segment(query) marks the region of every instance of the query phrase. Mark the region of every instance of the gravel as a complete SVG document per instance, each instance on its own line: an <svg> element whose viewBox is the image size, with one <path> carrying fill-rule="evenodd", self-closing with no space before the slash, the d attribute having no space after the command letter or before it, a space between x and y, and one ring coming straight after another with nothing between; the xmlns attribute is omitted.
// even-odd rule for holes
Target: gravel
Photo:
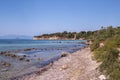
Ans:
<svg viewBox="0 0 120 80"><path fill-rule="evenodd" d="M40 68L39 74L35 73L34 73L19 80L99 80L99 78L98 78L100 74L98 70L97 69L97 68L99 65L100 64L95 62L97 61L92 60L92 53L89 48L85 48L83 49L78 51L73 53L74 54L69 54L68 56L64 57L63 57L57 61L54 62L54 64L53 62L51 67L50 65L48 69L48 67L43 69L42 72Z"/></svg>

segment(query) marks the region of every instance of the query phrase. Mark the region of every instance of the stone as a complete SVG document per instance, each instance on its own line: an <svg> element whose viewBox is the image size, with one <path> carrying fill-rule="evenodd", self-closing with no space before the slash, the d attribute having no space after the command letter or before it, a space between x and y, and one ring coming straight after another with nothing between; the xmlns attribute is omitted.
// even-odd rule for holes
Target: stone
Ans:
<svg viewBox="0 0 120 80"><path fill-rule="evenodd" d="M65 64L66 65L62 65L62 68L61 66L60 70L64 70L68 68L69 67Z"/></svg>
<svg viewBox="0 0 120 80"><path fill-rule="evenodd" d="M100 75L99 78L101 80L106 80L106 79L105 75Z"/></svg>
<svg viewBox="0 0 120 80"><path fill-rule="evenodd" d="M1 64L7 67L10 67L12 65L9 63L5 62L1 62Z"/></svg>
<svg viewBox="0 0 120 80"><path fill-rule="evenodd" d="M70 54L65 52L61 54L61 57L64 57L69 56L67 55Z"/></svg>
<svg viewBox="0 0 120 80"><path fill-rule="evenodd" d="M1 73L2 72L8 71L8 69L1 69Z"/></svg>
<svg viewBox="0 0 120 80"><path fill-rule="evenodd" d="M9 67L12 65L10 63L5 63L7 64L4 66Z"/></svg>
<svg viewBox="0 0 120 80"><path fill-rule="evenodd" d="M24 60L24 58L19 58L20 61Z"/></svg>
<svg viewBox="0 0 120 80"><path fill-rule="evenodd" d="M38 60L42 60L42 58L38 58Z"/></svg>
<svg viewBox="0 0 120 80"><path fill-rule="evenodd" d="M23 55L23 57L26 57L26 55Z"/></svg>
<svg viewBox="0 0 120 80"><path fill-rule="evenodd" d="M25 61L30 62L30 60L28 59Z"/></svg>
<svg viewBox="0 0 120 80"><path fill-rule="evenodd" d="M100 43L99 46L102 47L104 46L104 43Z"/></svg>
<svg viewBox="0 0 120 80"><path fill-rule="evenodd" d="M11 57L16 58L14 57L18 57L14 54L12 54Z"/></svg>

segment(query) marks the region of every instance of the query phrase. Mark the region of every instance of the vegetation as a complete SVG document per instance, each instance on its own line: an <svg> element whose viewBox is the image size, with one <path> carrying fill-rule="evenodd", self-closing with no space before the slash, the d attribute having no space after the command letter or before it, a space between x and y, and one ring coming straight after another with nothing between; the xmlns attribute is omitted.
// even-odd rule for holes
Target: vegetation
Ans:
<svg viewBox="0 0 120 80"><path fill-rule="evenodd" d="M91 46L90 45L91 51L93 51L99 47L99 40L95 40Z"/></svg>
<svg viewBox="0 0 120 80"><path fill-rule="evenodd" d="M119 57L120 59L119 55L120 51L119 53L120 49L120 27L116 27L114 28L111 26L107 27L101 27L101 29L99 30L94 31L90 31L84 32L86 31L76 32L69 32L65 31L61 33L60 32L58 33L48 34L44 34L40 36L36 36L37 37L41 37L41 36L46 37L50 37L54 36L70 39L74 39L72 38L78 39L82 39L91 40L92 42L91 46L90 44L91 52L92 50L94 54L94 58L99 62L101 62L100 68L99 66L101 72L105 74L105 75L109 77L109 80L119 80L120 78L120 61ZM103 43L104 45L105 46L100 46L100 43Z"/></svg>
<svg viewBox="0 0 120 80"><path fill-rule="evenodd" d="M65 32L61 32L49 34L44 34L40 36L33 36L38 38L42 37L47 38L56 36L57 37L71 39L75 39L73 38L78 39L85 39L92 38L92 34L94 34L94 32L90 31L84 32L86 31L76 32L71 32L63 31Z"/></svg>
<svg viewBox="0 0 120 80"><path fill-rule="evenodd" d="M119 27L115 28L114 28L111 26L105 29L101 29L103 30L98 31L100 35L97 35L94 39L93 43L90 47L93 52L94 52L94 56L97 61L102 62L100 66L100 71L106 75L107 76L109 76L109 80L119 80L120 78L120 74L119 76L120 72L120 63L119 56L120 40L120 29ZM104 43L104 46L100 47L99 43L100 45L100 43Z"/></svg>

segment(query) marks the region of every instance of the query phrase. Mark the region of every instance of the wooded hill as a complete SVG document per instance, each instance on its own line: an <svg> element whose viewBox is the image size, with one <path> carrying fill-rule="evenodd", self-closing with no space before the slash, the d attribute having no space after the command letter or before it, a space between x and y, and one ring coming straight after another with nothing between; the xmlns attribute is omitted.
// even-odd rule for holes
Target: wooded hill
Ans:
<svg viewBox="0 0 120 80"><path fill-rule="evenodd" d="M112 28L114 27L110 26L108 27L101 27L101 30L91 31L87 31L73 32L66 32L68 31L54 33L50 34L46 34L35 36L33 37L36 38L47 38L45 39L52 37L59 37L61 39L65 39L63 38L68 39L90 39L94 40L96 37L97 36L101 34L101 33L106 35L101 35L101 38L105 37L109 37L110 36L114 34L112 33L117 34L118 31L119 33L119 29L120 27Z"/></svg>

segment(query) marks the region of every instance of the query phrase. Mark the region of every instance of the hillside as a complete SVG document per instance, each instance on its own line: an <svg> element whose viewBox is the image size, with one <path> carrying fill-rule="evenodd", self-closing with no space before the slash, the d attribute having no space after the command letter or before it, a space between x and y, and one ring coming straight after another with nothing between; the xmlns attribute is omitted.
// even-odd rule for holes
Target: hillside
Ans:
<svg viewBox="0 0 120 80"><path fill-rule="evenodd" d="M88 32L83 31L76 33L78 32L69 32L65 31L61 33L45 34L44 34L40 36L34 36L34 38L41 39L85 39L89 41L87 42L91 41L93 43L90 46L91 51L93 52L94 58L96 60L102 64L99 67L100 72L105 75L106 75L107 79L110 80L119 80L120 78L120 74L119 76L120 72L120 27L115 27L109 26L107 27L101 27L101 29L100 30L92 31L86 31Z"/></svg>
<svg viewBox="0 0 120 80"><path fill-rule="evenodd" d="M101 62L101 66L100 64L99 69L104 75L106 75L109 80L119 80L120 78L120 55L119 57L120 53L120 27L112 28L114 27L110 26L106 28L103 28L97 32L97 34L92 35L96 37L93 38L93 43L90 47L92 52L93 50L94 54L93 52L94 56L94 58L99 62Z"/></svg>

